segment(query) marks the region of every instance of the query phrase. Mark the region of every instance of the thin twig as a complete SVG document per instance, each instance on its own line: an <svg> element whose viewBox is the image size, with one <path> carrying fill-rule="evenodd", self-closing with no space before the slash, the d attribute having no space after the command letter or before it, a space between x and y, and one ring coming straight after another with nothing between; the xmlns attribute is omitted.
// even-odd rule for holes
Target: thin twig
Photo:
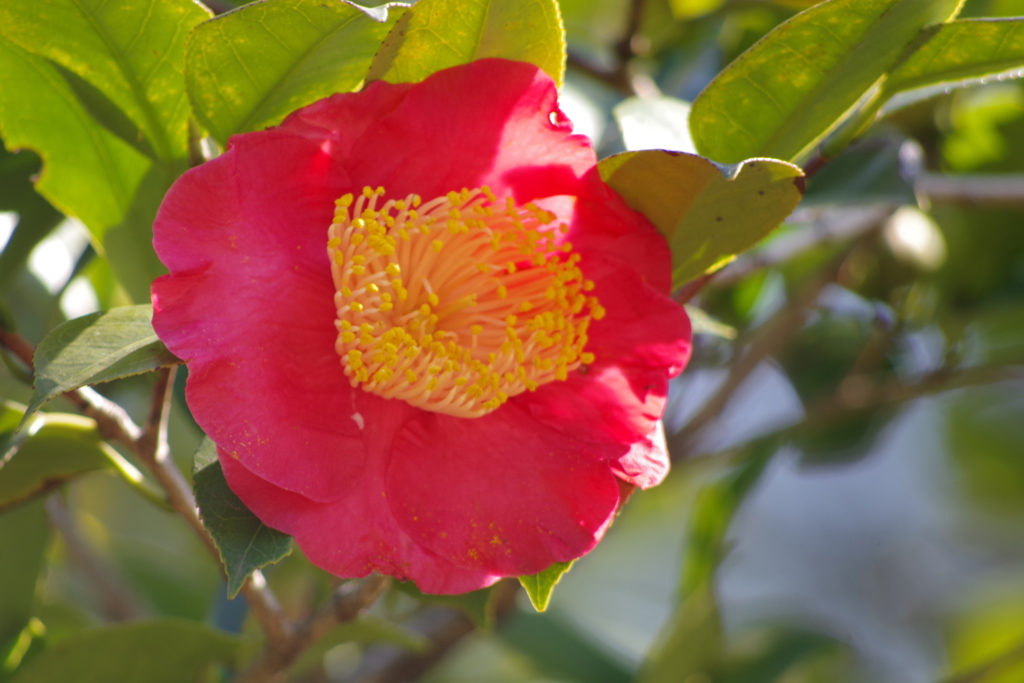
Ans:
<svg viewBox="0 0 1024 683"><path fill-rule="evenodd" d="M930 173L924 173L916 178L914 185L916 193L935 202L941 202L996 205L1024 205L1024 174L962 175L950 175Z"/></svg>
<svg viewBox="0 0 1024 683"><path fill-rule="evenodd" d="M97 422L97 430L105 440L121 444L137 457L147 468L165 492L173 509L191 526L214 558L220 563L219 551L200 520L190 486L167 453L165 435L171 380L170 372L163 371L158 380L152 408L147 426L148 434L138 427L120 406L87 386L63 394L83 413ZM271 593L257 572L240 589L260 624L270 645L290 636L291 627L282 612L275 596ZM0 343L14 354L31 369L34 351L31 344L18 334L0 327Z"/></svg>
<svg viewBox="0 0 1024 683"><path fill-rule="evenodd" d="M101 615L110 621L124 621L143 617L147 614L142 600L133 592L115 567L97 554L90 545L82 538L74 519L68 510L60 494L53 494L46 500L46 508L50 522L60 534L63 540L73 567L93 587Z"/></svg>
<svg viewBox="0 0 1024 683"><path fill-rule="evenodd" d="M431 647L425 653L415 653L393 645L381 644L369 649L357 671L345 679L343 683L401 683L417 680L465 637L476 630L475 624L461 611L445 607L432 606L421 611L402 624L406 628L430 639ZM499 624L514 611L519 584L516 579L508 579L495 586L492 598L495 602L495 619Z"/></svg>
<svg viewBox="0 0 1024 683"><path fill-rule="evenodd" d="M238 677L234 683L265 683L282 680L285 672L303 651L337 624L354 620L374 603L390 587L390 578L374 574L362 580L347 582L338 588L328 605L308 620L296 633L280 640L277 648L267 648L250 668Z"/></svg>
<svg viewBox="0 0 1024 683"><path fill-rule="evenodd" d="M780 352L796 332L800 330L810 307L826 284L833 282L843 259L837 259L825 273L816 277L793 299L784 306L766 323L758 329L744 351L733 363L724 382L715 394L681 430L668 438L669 451L675 459L686 457L692 449L700 432L713 421L717 419L736 391L764 359Z"/></svg>

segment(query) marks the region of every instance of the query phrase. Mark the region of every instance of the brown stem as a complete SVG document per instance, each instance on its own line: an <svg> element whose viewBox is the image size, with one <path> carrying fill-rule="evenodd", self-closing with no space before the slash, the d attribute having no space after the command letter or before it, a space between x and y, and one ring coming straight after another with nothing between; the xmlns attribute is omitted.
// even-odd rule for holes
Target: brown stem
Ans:
<svg viewBox="0 0 1024 683"><path fill-rule="evenodd" d="M46 508L50 522L62 537L72 566L93 588L99 604L100 613L107 619L113 621L122 621L140 618L147 615L142 600L133 592L115 567L98 555L90 545L82 538L77 525L60 494L53 494L46 500Z"/></svg>
<svg viewBox="0 0 1024 683"><path fill-rule="evenodd" d="M285 680L287 670L300 654L337 624L355 619L373 604L390 587L390 577L372 575L362 580L347 582L338 588L329 604L315 615L295 633L280 639L276 647L266 648L253 665L236 679L235 683L274 683Z"/></svg>
<svg viewBox="0 0 1024 683"><path fill-rule="evenodd" d="M189 484L168 455L166 444L166 420L169 409L172 378L170 370L162 370L158 377L146 430L140 429L120 406L87 386L63 394L84 414L96 422L98 431L105 440L121 444L137 457L147 468L165 492L172 507L191 526L214 558L220 563L220 553L201 522ZM241 591L265 633L269 648L289 637L291 628L281 611L275 596L267 588L260 574L256 572L243 586ZM0 327L0 343L18 357L31 369L34 351L31 344L18 334Z"/></svg>

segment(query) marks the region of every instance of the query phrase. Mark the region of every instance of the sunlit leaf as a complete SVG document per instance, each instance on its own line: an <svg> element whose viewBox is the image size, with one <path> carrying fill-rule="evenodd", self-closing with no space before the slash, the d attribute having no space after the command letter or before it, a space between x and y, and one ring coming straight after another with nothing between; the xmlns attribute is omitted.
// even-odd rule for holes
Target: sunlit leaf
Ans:
<svg viewBox="0 0 1024 683"><path fill-rule="evenodd" d="M7 552L0 552L0 575L3 579L0 583L0 654L5 652L30 619L37 580L44 563L44 554L49 544L50 528L42 501L37 501L0 514L0 546Z"/></svg>
<svg viewBox="0 0 1024 683"><path fill-rule="evenodd" d="M188 151L188 110L182 71L182 58L185 40L191 28L209 16L208 10L189 0L151 0L141 3L110 3L103 0L8 0L0 4L0 33L23 49L51 60L80 77L95 89L86 100L97 104L89 109L102 124L111 123L111 130L124 136L124 123L118 116L120 111L141 132L161 159L186 158Z"/></svg>
<svg viewBox="0 0 1024 683"><path fill-rule="evenodd" d="M15 436L11 428L9 441L0 448L0 511L19 505L88 472L100 470L114 470L127 479L137 484L142 481L141 473L101 439L93 420L81 416L47 412L32 422L28 429ZM5 415L16 415L20 422L21 412L9 404L0 404L0 411ZM0 424L0 441L5 435Z"/></svg>
<svg viewBox="0 0 1024 683"><path fill-rule="evenodd" d="M536 574L518 577L532 604L538 612L544 612L548 606L555 587L565 573L571 569L573 561L568 562L559 562Z"/></svg>
<svg viewBox="0 0 1024 683"><path fill-rule="evenodd" d="M216 662L231 664L242 642L240 638L212 629L201 623L182 619L162 618L91 630L68 638L41 653L24 665L15 678L16 683L51 683L55 681L74 681L78 683L176 683L196 680L204 665Z"/></svg>
<svg viewBox="0 0 1024 683"><path fill-rule="evenodd" d="M148 305L122 307L81 317L67 322L52 330L37 347L35 354L35 379L33 396L26 413L26 419L33 414L45 401L75 388L137 374L180 363L179 359L169 352L156 335L151 324L152 308Z"/></svg>
<svg viewBox="0 0 1024 683"><path fill-rule="evenodd" d="M694 101L689 122L698 152L719 162L733 163L754 157L771 157L796 162L840 122L844 115L900 57L906 47L924 27L948 19L958 10L959 0L827 0L781 24L721 72Z"/></svg>
<svg viewBox="0 0 1024 683"><path fill-rule="evenodd" d="M186 54L186 71L189 95L197 117L222 145L231 134L261 129L277 124L291 111L334 93L350 91L362 81L381 42L402 12L402 7L392 7L384 23L374 20L363 10L341 2L321 2L317 0L270 0L251 4L220 16L197 27L189 39Z"/></svg>
<svg viewBox="0 0 1024 683"><path fill-rule="evenodd" d="M985 76L1021 69L1024 65L1024 19L967 19L949 22L925 31L919 39L919 46L889 74L882 87L886 97L901 91L956 81L976 81Z"/></svg>
<svg viewBox="0 0 1024 683"><path fill-rule="evenodd" d="M167 186L179 171L174 164L154 166L149 159L94 120L84 108L58 69L46 60L31 54L0 37L0 131L9 149L31 148L43 158L43 169L36 184L37 191L60 211L81 219L98 243L113 248L120 256L111 259L112 268L125 282L133 299L140 302L148 300L148 284L162 271L151 244L151 220L162 193L137 192L140 187ZM117 229L113 237L106 235L111 228Z"/></svg>
<svg viewBox="0 0 1024 683"><path fill-rule="evenodd" d="M493 57L533 63L545 71L560 87L563 80L566 60L563 29L557 2L553 0L521 0L514 2L498 0L421 0L406 12L387 36L369 71L368 80L382 79L391 82L417 82L440 70L484 58Z"/></svg>
<svg viewBox="0 0 1024 683"><path fill-rule="evenodd" d="M276 562L291 553L291 537L264 525L245 505L229 487L217 458L216 446L212 440L205 438L195 456L193 481L196 499L203 522L218 548L227 574L228 586L228 596L234 598L252 571Z"/></svg>
<svg viewBox="0 0 1024 683"><path fill-rule="evenodd" d="M673 284L677 287L707 272L715 270L758 242L773 230L792 212L802 195L804 178L800 169L790 164L770 159L757 159L724 168L696 155L651 150L619 154L600 161L599 168L603 179L634 209L644 214L667 239L673 256Z"/></svg>

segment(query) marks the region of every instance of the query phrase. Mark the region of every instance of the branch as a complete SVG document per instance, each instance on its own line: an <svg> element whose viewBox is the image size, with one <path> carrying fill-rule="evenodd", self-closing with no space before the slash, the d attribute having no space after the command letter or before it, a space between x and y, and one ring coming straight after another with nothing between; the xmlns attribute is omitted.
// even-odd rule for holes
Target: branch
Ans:
<svg viewBox="0 0 1024 683"><path fill-rule="evenodd" d="M130 589L116 568L95 553L90 545L83 539L73 518L59 494L49 496L46 502L46 510L51 524L61 534L73 567L93 586L98 599L100 613L106 618L112 621L123 621L145 617L146 611L140 598Z"/></svg>
<svg viewBox="0 0 1024 683"><path fill-rule="evenodd" d="M121 444L138 458L147 468L165 492L172 507L193 529L222 569L219 552L200 520L190 486L169 455L166 445L166 419L169 409L169 397L172 383L170 370L162 370L158 376L154 393L154 401L145 431L137 426L121 407L89 387L83 387L64 394L81 412L96 422L98 431L105 440ZM275 597L267 588L261 574L256 571L242 587L241 591L261 625L270 647L290 634L290 626L283 615ZM34 350L31 344L21 336L0 326L0 343L14 354L31 370Z"/></svg>
<svg viewBox="0 0 1024 683"><path fill-rule="evenodd" d="M937 202L977 204L1020 205L1024 204L1024 174L960 175L949 175L930 173L923 173L915 179L914 187L917 194Z"/></svg>
<svg viewBox="0 0 1024 683"><path fill-rule="evenodd" d="M267 648L255 663L236 679L235 683L262 683L280 680L280 674L288 669L301 653L310 645L318 640L337 624L354 620L373 604L390 586L390 578L374 574L362 580L346 582L336 590L329 604L311 618L295 633L282 638L275 648Z"/></svg>
<svg viewBox="0 0 1024 683"><path fill-rule="evenodd" d="M898 208L890 203L847 207L832 207L825 209L798 210L791 218L792 222L808 224L805 228L780 236L756 254L741 256L717 273L709 285L715 287L726 287L735 284L756 270L780 265L799 255L817 247L841 243L860 237L881 225Z"/></svg>
<svg viewBox="0 0 1024 683"><path fill-rule="evenodd" d="M835 280L843 259L839 258L822 274L816 277L794 298L785 305L766 323L758 329L744 351L732 364L725 381L714 395L680 431L668 438L668 451L676 459L684 457L692 450L700 432L717 418L731 399L733 394L764 359L780 352L796 332L801 329L809 309L825 285Z"/></svg>
<svg viewBox="0 0 1024 683"><path fill-rule="evenodd" d="M368 650L358 670L343 681L347 683L401 683L417 680L466 636L475 631L475 624L461 611L447 607L431 606L417 613L402 625L408 629L426 636L431 641L431 648L425 653L413 653L393 645L377 645ZM508 579L496 585L494 589L496 593L492 598L496 602L495 617L499 623L513 612L519 584L516 579Z"/></svg>

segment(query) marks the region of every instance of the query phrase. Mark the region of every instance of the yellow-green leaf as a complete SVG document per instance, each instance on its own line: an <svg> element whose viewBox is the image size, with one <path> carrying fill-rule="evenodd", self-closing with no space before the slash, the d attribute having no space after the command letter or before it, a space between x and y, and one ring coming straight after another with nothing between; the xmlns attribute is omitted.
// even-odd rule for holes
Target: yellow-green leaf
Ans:
<svg viewBox="0 0 1024 683"><path fill-rule="evenodd" d="M607 158L599 163L600 175L632 208L644 214L666 238L673 256L673 286L677 287L705 273L716 270L764 238L790 214L802 197L805 177L797 166L773 159L752 159L733 166L721 167L702 157L683 153L651 150L624 153Z"/></svg>
<svg viewBox="0 0 1024 683"><path fill-rule="evenodd" d="M826 0L778 26L721 72L692 103L690 128L698 152L719 162L732 163L755 157L770 157L796 162L824 138L873 85L885 74L924 27L950 19L959 10L959 0Z"/></svg>
<svg viewBox="0 0 1024 683"><path fill-rule="evenodd" d="M976 80L988 75L1019 70L1024 66L1024 19L974 19L953 21L926 31L920 39L921 46L906 57L888 76L883 87L886 97L902 91L944 83L965 80Z"/></svg>
<svg viewBox="0 0 1024 683"><path fill-rule="evenodd" d="M382 79L392 83L417 82L440 70L489 57L529 62L543 69L560 87L563 81L566 57L563 26L557 2L552 0L421 0L406 12L387 36L369 71L368 80Z"/></svg>
<svg viewBox="0 0 1024 683"><path fill-rule="evenodd" d="M520 576L519 580L535 609L539 612L545 612L550 602L551 596L557 583L561 580L562 576L570 570L574 561L555 563L546 569L534 575Z"/></svg>
<svg viewBox="0 0 1024 683"><path fill-rule="evenodd" d="M350 91L361 83L375 53L403 9L395 5L382 13L388 18L382 23L371 18L365 10L334 0L267 0L252 3L202 24L193 31L186 48L185 68L188 92L197 118L222 145L231 134L261 129L280 123L288 113L336 92Z"/></svg>

